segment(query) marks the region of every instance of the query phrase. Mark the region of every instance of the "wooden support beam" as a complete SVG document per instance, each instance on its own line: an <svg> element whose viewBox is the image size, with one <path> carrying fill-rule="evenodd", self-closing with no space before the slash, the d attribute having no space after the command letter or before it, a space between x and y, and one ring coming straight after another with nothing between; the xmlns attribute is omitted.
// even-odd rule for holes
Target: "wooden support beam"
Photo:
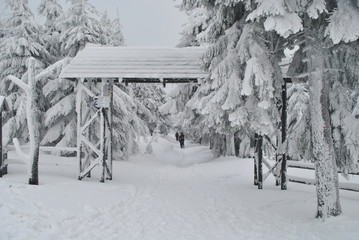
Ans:
<svg viewBox="0 0 359 240"><path fill-rule="evenodd" d="M97 118L100 111L99 109L81 128L81 132L84 132L82 131L86 130L86 128L90 126L91 123L95 121L96 117Z"/></svg>
<svg viewBox="0 0 359 240"><path fill-rule="evenodd" d="M253 158L254 160L254 184L255 186L258 185L258 177L257 173L258 173L257 167L258 163L257 152L257 134L253 134L251 137L250 142L250 147L255 150L253 150L254 154Z"/></svg>
<svg viewBox="0 0 359 240"><path fill-rule="evenodd" d="M262 189L263 187L263 168L262 170L263 164L263 137L262 135L258 135L257 141L258 149L257 153L258 155L258 189Z"/></svg>
<svg viewBox="0 0 359 240"><path fill-rule="evenodd" d="M106 123L105 119L107 114L106 110L104 106L101 106L100 119L100 147L101 159L101 163L102 169L101 178L100 182L105 182L106 166ZM107 96L106 82L105 79L102 79L101 86L101 96L102 98L106 96Z"/></svg>
<svg viewBox="0 0 359 240"><path fill-rule="evenodd" d="M282 104L281 123L281 138L283 144L286 139L286 135L287 119L287 82L285 79L285 83L282 86ZM287 188L287 176L286 178L287 172L286 159L286 155L285 153L280 157L282 157L281 162L281 169L280 173L281 177L281 190L286 190Z"/></svg>
<svg viewBox="0 0 359 240"><path fill-rule="evenodd" d="M161 82L160 78L124 78L120 77L118 78L114 78L112 79L114 83L125 83L126 86L128 86L128 83L161 83ZM166 81L166 83L172 84L170 83L189 83L191 82L196 83L200 82L198 78L164 78L162 79ZM77 81L77 79L75 78L65 78L65 80L73 81ZM94 81L101 82L101 78L98 78ZM89 80L85 79L84 78L83 82L87 82Z"/></svg>
<svg viewBox="0 0 359 240"><path fill-rule="evenodd" d="M3 171L2 170L4 163L3 155L2 142L2 108L1 104L0 107L0 177L4 176L3 175Z"/></svg>
<svg viewBox="0 0 359 240"><path fill-rule="evenodd" d="M78 179L79 180L83 179L80 177L83 169L82 168L82 142L81 138L82 134L81 126L82 118L82 88L80 80L78 80L77 83L76 103L77 123L77 150L78 170L79 172Z"/></svg>
<svg viewBox="0 0 359 240"><path fill-rule="evenodd" d="M113 128L112 124L113 120L113 79L109 80L110 101L110 106L108 110L107 121L108 119L108 154L107 160L108 158L108 165L107 163L108 169L108 180L112 180L112 174L113 166L112 168L113 154L113 142L112 144L113 138Z"/></svg>

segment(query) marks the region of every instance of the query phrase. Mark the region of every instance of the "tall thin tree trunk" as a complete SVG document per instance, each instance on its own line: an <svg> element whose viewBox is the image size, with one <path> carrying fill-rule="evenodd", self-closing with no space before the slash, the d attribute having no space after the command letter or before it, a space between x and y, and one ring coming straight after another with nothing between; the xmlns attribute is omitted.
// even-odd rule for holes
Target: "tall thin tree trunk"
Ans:
<svg viewBox="0 0 359 240"><path fill-rule="evenodd" d="M313 151L315 163L316 188L317 196L317 212L316 217L321 218L326 218L330 216L337 216L342 212L339 197L338 176L333 143L331 132L331 126L329 108L329 91L330 85L329 80L324 78L324 59L326 56L324 46L315 42L308 51L310 60L309 65L310 74L309 79L310 108Z"/></svg>

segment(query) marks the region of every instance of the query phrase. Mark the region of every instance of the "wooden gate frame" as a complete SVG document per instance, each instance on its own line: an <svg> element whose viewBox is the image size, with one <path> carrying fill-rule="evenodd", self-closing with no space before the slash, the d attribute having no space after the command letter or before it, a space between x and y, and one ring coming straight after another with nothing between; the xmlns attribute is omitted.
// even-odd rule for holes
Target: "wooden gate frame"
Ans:
<svg viewBox="0 0 359 240"><path fill-rule="evenodd" d="M286 153L276 155L276 162L272 167L263 157L263 137L268 138L267 136L263 136L256 134L255 138L255 142L254 169L254 185L257 185L259 190L263 188L263 183L267 177L271 174L276 178L276 185L281 185L281 190L287 190L287 158ZM282 92L281 97L282 103L279 109L281 112L281 123L280 127L281 133L281 144L286 140L287 116L287 83L292 83L292 80L289 78L283 78L284 82L282 86ZM263 163L267 166L268 170L264 175L263 173Z"/></svg>
<svg viewBox="0 0 359 240"><path fill-rule="evenodd" d="M76 84L77 91L76 96L77 129L77 157L79 169L78 179L81 180L85 177L91 177L91 170L95 167L99 165L102 169L100 178L100 182L105 182L105 179L112 180L112 162L113 158L112 139L112 120L113 98L113 79L100 79L100 92L98 93L91 89L91 81L89 87L85 85L87 79L77 79ZM100 138L99 142L93 142L88 133L89 126L97 121L100 125ZM92 107L88 112L84 112L84 104L88 105L90 100ZM95 104L92 103L94 99Z"/></svg>

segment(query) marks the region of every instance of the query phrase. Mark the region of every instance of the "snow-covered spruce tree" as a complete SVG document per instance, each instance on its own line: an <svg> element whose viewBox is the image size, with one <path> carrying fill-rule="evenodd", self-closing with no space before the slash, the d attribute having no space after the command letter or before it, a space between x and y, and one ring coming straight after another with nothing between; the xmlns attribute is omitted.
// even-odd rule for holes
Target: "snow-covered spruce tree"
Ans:
<svg viewBox="0 0 359 240"><path fill-rule="evenodd" d="M7 115L5 119L4 132L5 144L8 144L15 137L19 137L26 140L28 137L28 133L26 119L26 101L24 91L10 81L4 81L5 76L12 75L21 79L25 82L27 81L27 61L29 57L34 57L36 62L34 71L38 73L47 62L49 54L43 46L44 41L42 28L31 19L32 15L26 0L18 0L14 1L6 1L10 9L10 17L4 21L4 26L3 31L4 35L0 42L0 92L7 97L11 110ZM45 111L45 101L42 99L39 103L41 111ZM43 81L36 82L38 89L42 89ZM41 99L43 94L39 93Z"/></svg>
<svg viewBox="0 0 359 240"><path fill-rule="evenodd" d="M107 40L107 45L112 46L122 46L126 43L124 43L124 38L122 32L122 28L120 20L118 11L117 10L117 15L115 19L111 22L109 22L110 25L108 41Z"/></svg>
<svg viewBox="0 0 359 240"><path fill-rule="evenodd" d="M158 109L163 115L167 116L167 115L171 116L171 121L174 127L183 132L186 136L186 138L190 139L197 140L196 136L199 136L195 132L199 132L199 129L189 123L192 122L191 110L185 105L193 95L196 88L196 84L190 83L184 84L178 84L168 92L167 101Z"/></svg>
<svg viewBox="0 0 359 240"><path fill-rule="evenodd" d="M21 79L11 75L8 76L9 79L23 89L26 95L26 110L27 124L29 131L30 144L29 163L28 171L29 173L29 184L38 185L39 183L38 165L39 161L39 153L41 129L41 113L39 107L40 95L37 86L35 76L35 58L29 58L28 65L28 84L24 83Z"/></svg>
<svg viewBox="0 0 359 240"><path fill-rule="evenodd" d="M62 49L66 54L68 56L72 57L76 55L78 51L84 48L87 43L92 43L99 44L104 42L104 36L100 35L104 32L101 28L102 25L100 23L93 15L97 16L99 14L95 7L89 3L89 0L71 0L71 4L70 8L66 11L65 15L61 23L62 27L62 31L60 37L60 41L62 45Z"/></svg>
<svg viewBox="0 0 359 240"><path fill-rule="evenodd" d="M58 0L42 0L37 10L40 15L46 17L45 28L45 34L44 38L45 46L49 53L51 57L50 62L53 63L60 59L60 58L64 56L61 52L59 39L61 31L61 25L58 23L62 20L63 14L63 10L62 6L58 2Z"/></svg>
<svg viewBox="0 0 359 240"><path fill-rule="evenodd" d="M275 3L281 11L268 11L267 4L271 1L257 1L258 5L254 15L264 21L264 25L267 30L273 30L282 35L289 31L289 36L303 30L303 39L298 38L303 44L305 53L303 55L307 65L307 77L309 88L309 105L311 136L311 143L313 147L313 156L316 168L316 184L318 205L316 217L323 218L340 215L341 211L338 186L337 157L346 154L352 162L357 162L357 152L355 148L358 137L357 131L352 131L352 126L357 123L348 106L345 95L346 90L340 79L341 74L333 73L337 71L336 67L340 66L333 51L336 45L352 42L358 45L359 30L354 23L359 21L359 6L352 0L334 1L320 1L296 2L283 0ZM343 150L339 141L347 141L351 144L349 148L338 153L338 150ZM345 106L343 111L341 103Z"/></svg>
<svg viewBox="0 0 359 240"><path fill-rule="evenodd" d="M59 26L62 30L59 39L61 43L61 51L66 57L53 64L57 69L43 89L44 94L50 103L50 105L45 114L45 122L46 132L41 143L45 145L52 145L64 147L72 147L76 146L76 126L75 102L74 83L67 81L59 82L59 75L61 71L70 61L72 57L88 43L101 44L104 38L101 36L102 30L99 21L92 17L92 14L98 14L94 7L86 0L72 0L70 7L61 19Z"/></svg>
<svg viewBox="0 0 359 240"><path fill-rule="evenodd" d="M27 69L26 62L29 57L33 57L38 60L37 65L41 66L41 61L47 58L48 54L46 50L43 46L44 42L43 34L43 30L40 25L33 21L31 11L28 6L27 0L7 0L6 2L10 9L10 14L9 18L5 19L2 30L3 37L0 43L0 74L1 94L8 94L14 90L12 84L8 82L5 84L2 80L5 76L12 75L21 78Z"/></svg>
<svg viewBox="0 0 359 240"><path fill-rule="evenodd" d="M105 10L105 11L101 16L100 22L101 26L101 33L103 41L102 44L107 46L110 40L111 30L111 19L109 18L107 10Z"/></svg>
<svg viewBox="0 0 359 240"><path fill-rule="evenodd" d="M114 103L113 122L113 136L114 150L120 158L126 160L130 154L136 153L138 150L138 145L136 141L139 136L147 136L149 132L146 121L141 118L141 116L145 116L146 118L150 118L151 112L141 103L135 98L132 89L124 86L122 84L114 85L114 97L113 99Z"/></svg>
<svg viewBox="0 0 359 240"><path fill-rule="evenodd" d="M51 80L42 88L43 93L50 105L44 116L44 126L46 130L41 141L41 145L49 145L61 147L76 147L76 127L75 106L75 102L74 83L70 81L60 81L59 75L63 68L70 62L71 58L67 57L49 66L54 68L53 73L46 78Z"/></svg>
<svg viewBox="0 0 359 240"><path fill-rule="evenodd" d="M28 61L28 71L26 72L27 78L20 79L12 75L6 77L18 86L24 91L26 99L25 104L26 123L28 128L30 148L28 159L29 167L28 165L29 180L29 184L37 185L39 182L38 168L39 160L39 149L40 145L42 128L41 129L42 117L41 106L39 102L43 101L41 89L38 84L44 78L51 74L57 67L51 66L45 69L45 70L38 74L35 73L35 59L31 57ZM22 80L27 79L27 84Z"/></svg>
<svg viewBox="0 0 359 240"><path fill-rule="evenodd" d="M293 83L288 89L287 93L289 97L288 101L287 112L287 135L286 140L282 147L281 151L286 153L291 160L303 161L307 160L308 161L312 159L312 154L311 135L309 121L310 121L309 108L309 101L308 84L304 83Z"/></svg>
<svg viewBox="0 0 359 240"><path fill-rule="evenodd" d="M159 85L151 84L138 84L134 84L130 85L133 90L134 96L146 109L143 109L143 107L139 108L140 113L139 111L138 115L146 122L150 132L152 134L156 126L162 134L167 134L169 130L169 123L168 114L163 114L159 109L165 102L165 93Z"/></svg>
<svg viewBox="0 0 359 240"><path fill-rule="evenodd" d="M242 129L248 129L261 135L268 135L275 139L276 130L275 125L278 120L278 112L275 106L275 85L282 85L280 69L278 65L281 45L280 39L275 33L265 34L260 24L244 22L248 13L246 2L219 3L213 3L209 1L201 1L203 5L214 14L206 30L199 35L200 42L205 42L210 44L205 57L206 65L211 75L200 87L196 94L201 97L195 97L191 103L194 109L198 109L200 113L204 115L204 124L213 129L217 132L226 135L226 154L234 156L234 133ZM268 37L276 40L278 44L266 45ZM189 0L183 4L192 4Z"/></svg>
<svg viewBox="0 0 359 240"><path fill-rule="evenodd" d="M199 42L197 38L197 35L207 28L208 24L208 20L209 21L211 17L210 12L206 10L208 9L203 8L198 5L191 6L191 7L186 9L186 5L182 5L182 10L186 12L188 20L187 21L183 26L183 30L181 32L181 37L180 42L177 47L199 46Z"/></svg>

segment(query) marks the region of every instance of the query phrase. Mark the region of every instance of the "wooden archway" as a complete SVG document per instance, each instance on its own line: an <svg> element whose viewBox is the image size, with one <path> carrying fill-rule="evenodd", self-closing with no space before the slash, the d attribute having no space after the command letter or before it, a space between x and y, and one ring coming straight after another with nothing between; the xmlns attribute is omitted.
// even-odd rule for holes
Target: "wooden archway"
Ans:
<svg viewBox="0 0 359 240"><path fill-rule="evenodd" d="M83 49L61 73L60 78L75 82L77 91L76 98L77 128L77 156L79 169L78 180L90 175L92 169L98 165L102 168L100 180L102 183L106 179L111 180L113 176L112 165L113 156L112 143L112 121L113 99L113 85L120 83L127 85L130 83L161 83L164 85L172 83L181 83L196 82L200 79L205 78L209 75L201 69L201 62L200 60L204 53L205 49L197 47L183 48L159 47L108 47L88 46ZM89 137L88 130L89 126L95 122L98 122L100 126L100 142L95 142ZM85 100L91 98L92 110L84 112L84 105L89 103Z"/></svg>

